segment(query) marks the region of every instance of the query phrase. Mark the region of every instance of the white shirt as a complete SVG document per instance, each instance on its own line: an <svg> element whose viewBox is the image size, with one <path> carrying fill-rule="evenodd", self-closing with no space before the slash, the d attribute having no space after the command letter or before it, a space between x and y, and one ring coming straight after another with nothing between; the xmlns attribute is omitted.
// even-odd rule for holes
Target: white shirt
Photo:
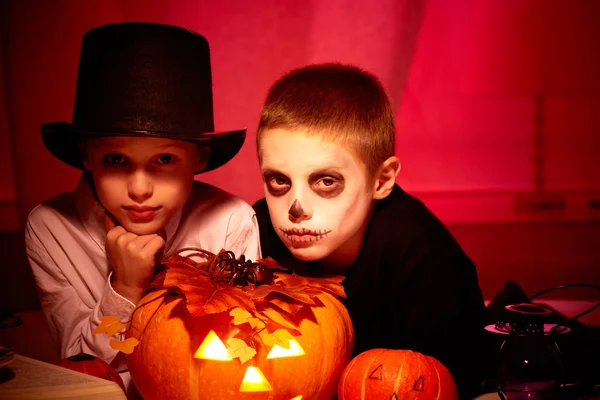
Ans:
<svg viewBox="0 0 600 400"><path fill-rule="evenodd" d="M58 195L37 206L30 214L25 229L25 240L27 256L35 278L42 307L55 342L60 343L61 359L84 352L103 359L119 371L127 386L130 380L123 356L109 346L109 338L105 335L92 333L102 316L115 316L124 322L129 320L135 305L114 291L109 282L109 276L112 270L105 252L104 208L96 199L86 179L81 178L75 191ZM241 199L213 186L195 181L193 185L192 193L186 204L165 226L166 234L165 257L184 247L201 248L217 254L221 249L232 250L237 258L243 253L247 259L255 260L260 257L260 245L257 221L253 209Z"/></svg>

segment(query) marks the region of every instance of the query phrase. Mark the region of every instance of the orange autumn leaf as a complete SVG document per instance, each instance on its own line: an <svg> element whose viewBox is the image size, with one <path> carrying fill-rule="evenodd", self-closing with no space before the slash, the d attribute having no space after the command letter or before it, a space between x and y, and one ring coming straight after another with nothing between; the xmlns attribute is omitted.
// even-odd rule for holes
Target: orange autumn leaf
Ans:
<svg viewBox="0 0 600 400"><path fill-rule="evenodd" d="M226 311L236 307L240 307L250 311L255 311L255 305L248 294L243 290L237 287L233 287L225 283L217 282L212 282L208 277L202 276L198 276L183 282L178 282L177 287L186 298L186 307L192 316L197 317L207 314L213 314Z"/></svg>
<svg viewBox="0 0 600 400"><path fill-rule="evenodd" d="M283 329L279 329L273 333L265 333L260 335L261 339L266 346L273 346L276 344L281 347L286 349L290 349L290 341L293 337L287 330Z"/></svg>
<svg viewBox="0 0 600 400"><path fill-rule="evenodd" d="M251 284L243 287L233 286L224 281L216 282L210 276L220 275L224 278L232 275L236 268L245 268L241 265L234 266L235 254L222 250L216 255L198 249L196 254L207 259L199 264L190 258L175 254L166 259L162 263L166 268L165 272L158 275L153 284L152 289L161 284L164 289L172 289L183 295L186 300L186 306L191 315L197 317L204 315L227 311L239 307L250 312L256 311L256 304L267 302L291 314L295 314L306 305L315 305L315 297L319 294L326 291L345 298L343 287L340 283L344 277L322 275L318 277L307 276L278 272L274 273L274 284L255 286ZM268 257L257 261L276 271L290 271ZM255 328L260 325L257 320L249 319L245 321Z"/></svg>
<svg viewBox="0 0 600 400"><path fill-rule="evenodd" d="M164 287L176 286L177 282L183 281L204 275L203 271L197 269L193 266L186 262L178 260L167 262L162 263L167 267L163 283Z"/></svg>
<svg viewBox="0 0 600 400"><path fill-rule="evenodd" d="M257 328L261 329L265 327L265 323L259 319L255 317L249 312L238 307L231 310L230 315L234 317L234 322L233 320L234 325L240 325L244 323L249 323L252 329Z"/></svg>
<svg viewBox="0 0 600 400"><path fill-rule="evenodd" d="M259 315L266 318L266 329L268 333L272 333L280 329L285 329L289 332L294 336L300 336L301 332L299 331L297 326L290 322L288 317L283 315L280 311L271 308L260 311Z"/></svg>
<svg viewBox="0 0 600 400"><path fill-rule="evenodd" d="M125 328L124 324L120 322L118 318L113 316L101 316L100 319L100 323L93 331L94 334L107 334L108 336L112 336L120 332Z"/></svg>
<svg viewBox="0 0 600 400"><path fill-rule="evenodd" d="M244 340L237 338L230 338L226 341L228 345L227 350L229 357L234 358L239 358L241 363L243 364L252 358L256 355L256 350L248 345Z"/></svg>
<svg viewBox="0 0 600 400"><path fill-rule="evenodd" d="M213 263L216 257L212 255L206 262L196 263L187 257L175 255L162 262L167 268L163 282L163 287L175 289L186 297L186 306L191 315L195 317L226 311L238 306L251 310L255 308L250 296L241 289L224 283L211 281L208 275L208 269L214 267Z"/></svg>
<svg viewBox="0 0 600 400"><path fill-rule="evenodd" d="M119 341L112 339L110 341L110 347L121 352L125 354L130 354L132 353L134 349L139 343L138 339L131 337L129 338L128 338L123 341Z"/></svg>
<svg viewBox="0 0 600 400"><path fill-rule="evenodd" d="M268 257L264 259L259 259L255 261L262 264L268 266L271 270L275 271L279 270L284 271L288 271L291 269L282 266L276 261L272 258Z"/></svg>
<svg viewBox="0 0 600 400"><path fill-rule="evenodd" d="M158 289L160 289L164 287L164 281L166 274L166 270L162 270L156 274L152 282L149 287L149 290Z"/></svg>
<svg viewBox="0 0 600 400"><path fill-rule="evenodd" d="M320 274L313 276L299 275L295 273L290 274L278 273L275 279L276 283L280 282L289 287L308 287L321 290L326 291L343 298L346 298L345 292L341 283L345 277L338 275L334 275Z"/></svg>
<svg viewBox="0 0 600 400"><path fill-rule="evenodd" d="M264 300L289 314L294 315L304 307L308 304L300 303L293 299L273 293L268 296L268 298Z"/></svg>
<svg viewBox="0 0 600 400"><path fill-rule="evenodd" d="M289 286L279 283L269 285L263 285L256 287L249 287L248 292L250 293L253 300L261 300L266 298L270 293L278 293L295 300L301 303L314 305L315 304L311 296L306 293L304 286Z"/></svg>

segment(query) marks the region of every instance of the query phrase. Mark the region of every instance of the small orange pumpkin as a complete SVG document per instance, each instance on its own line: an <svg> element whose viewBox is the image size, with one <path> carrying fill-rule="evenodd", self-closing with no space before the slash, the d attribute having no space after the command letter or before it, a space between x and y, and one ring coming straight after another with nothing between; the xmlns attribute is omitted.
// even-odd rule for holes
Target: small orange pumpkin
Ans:
<svg viewBox="0 0 600 400"><path fill-rule="evenodd" d="M346 309L333 293L343 289L338 280L314 279L302 276L274 273L274 280L270 284L242 287L209 280L203 270L210 267L202 264L195 265L187 258L175 257L163 262L167 267L166 276L157 279L156 288L142 299L133 315L127 336L138 339L139 343L126 359L133 380L140 393L146 400L157 399L200 400L205 399L300 400L329 400L335 396L338 380L351 357L354 337L351 321ZM276 335L282 331L290 335L282 343L287 349L271 343L273 336L266 340L266 335ZM235 358L230 351L234 343L239 346ZM220 265L225 262L212 259L212 264ZM297 348L301 353L289 356ZM248 358L243 353L253 352Z"/></svg>
<svg viewBox="0 0 600 400"><path fill-rule="evenodd" d="M103 360L89 354L81 353L61 360L60 359L59 366L89 375L115 382L125 391L124 384L118 372Z"/></svg>
<svg viewBox="0 0 600 400"><path fill-rule="evenodd" d="M338 386L338 400L374 399L413 400L458 400L457 388L452 376L445 366L434 358L420 353L408 350L371 349L356 356L345 368Z"/></svg>

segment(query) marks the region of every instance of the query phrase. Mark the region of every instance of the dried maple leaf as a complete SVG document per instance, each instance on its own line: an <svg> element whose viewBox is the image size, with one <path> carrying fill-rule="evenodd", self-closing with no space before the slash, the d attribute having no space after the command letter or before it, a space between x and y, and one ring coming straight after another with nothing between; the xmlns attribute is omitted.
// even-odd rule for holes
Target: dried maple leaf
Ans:
<svg viewBox="0 0 600 400"><path fill-rule="evenodd" d="M249 323L252 329L257 328L261 329L265 327L265 323L258 318L254 317L251 313L246 310L237 307L230 311L230 316L234 316L234 322L233 320L234 325L240 325L244 323Z"/></svg>
<svg viewBox="0 0 600 400"><path fill-rule="evenodd" d="M113 316L101 316L100 319L100 323L93 331L94 334L107 334L108 336L112 336L120 332L125 328L124 324L120 322L118 318Z"/></svg>
<svg viewBox="0 0 600 400"><path fill-rule="evenodd" d="M340 297L346 298L343 286L342 287L341 283L345 277L338 275L328 275L320 274L320 276L311 276L299 275L295 273L290 274L278 273L274 275L276 283L280 282L289 287L309 287L329 292Z"/></svg>
<svg viewBox="0 0 600 400"><path fill-rule="evenodd" d="M248 294L243 290L239 288L231 286L225 283L213 282L207 277L203 276L198 276L177 284L177 287L186 298L186 307L192 316L197 317L207 314L212 314L227 311L236 307L240 307L250 311L255 311L255 305Z"/></svg>
<svg viewBox="0 0 600 400"><path fill-rule="evenodd" d="M125 354L131 354L136 346L140 343L139 342L136 338L130 337L123 341L119 341L112 339L110 341L110 347L121 352Z"/></svg>
<svg viewBox="0 0 600 400"><path fill-rule="evenodd" d="M265 318L266 322L266 328L267 332L272 333L279 329L283 328L295 336L300 336L301 332L299 331L297 326L292 323L284 316L280 312L275 310L271 308L260 311L259 315Z"/></svg>
<svg viewBox="0 0 600 400"><path fill-rule="evenodd" d="M260 335L261 339L266 346L273 346L276 344L283 348L289 349L290 345L289 341L294 338L286 329L279 329L273 333L261 333Z"/></svg>
<svg viewBox="0 0 600 400"><path fill-rule="evenodd" d="M300 310L308 304L303 303L299 303L291 299L275 294L271 294L265 301L282 310L289 314L294 315Z"/></svg>
<svg viewBox="0 0 600 400"><path fill-rule="evenodd" d="M306 286L289 286L279 283L280 284L264 285L256 287L249 286L247 290L250 293L253 300L261 300L266 298L270 293L278 293L300 302L306 304L314 305L315 304L311 296L306 293Z"/></svg>
<svg viewBox="0 0 600 400"><path fill-rule="evenodd" d="M276 261L272 258L268 257L264 259L257 259L256 262L263 264L269 267L270 269L274 271L279 270L284 271L288 271L291 269L282 266Z"/></svg>
<svg viewBox="0 0 600 400"><path fill-rule="evenodd" d="M166 274L166 270L162 270L156 274L153 281L150 285L148 289L151 290L156 289L160 289L164 287L164 281Z"/></svg>
<svg viewBox="0 0 600 400"><path fill-rule="evenodd" d="M184 282L190 279L192 279L198 276L202 276L203 272L190 265L191 264L181 261L173 261L165 264L167 268L164 279L163 286L166 287L172 287L176 286L180 282Z"/></svg>
<svg viewBox="0 0 600 400"><path fill-rule="evenodd" d="M240 339L236 338L230 338L226 341L228 345L227 350L229 357L234 358L239 358L241 363L243 364L252 358L256 355L256 350L246 344L246 342Z"/></svg>

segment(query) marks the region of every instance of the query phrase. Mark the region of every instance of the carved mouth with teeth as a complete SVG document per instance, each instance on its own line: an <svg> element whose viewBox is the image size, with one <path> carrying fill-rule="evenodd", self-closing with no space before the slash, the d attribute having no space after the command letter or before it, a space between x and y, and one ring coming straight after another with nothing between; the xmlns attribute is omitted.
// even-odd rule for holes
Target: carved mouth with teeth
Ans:
<svg viewBox="0 0 600 400"><path fill-rule="evenodd" d="M294 228L288 229L280 228L279 230L282 232L286 239L290 241L290 242L303 243L315 242L322 239L328 235L332 230L312 230L304 228Z"/></svg>

